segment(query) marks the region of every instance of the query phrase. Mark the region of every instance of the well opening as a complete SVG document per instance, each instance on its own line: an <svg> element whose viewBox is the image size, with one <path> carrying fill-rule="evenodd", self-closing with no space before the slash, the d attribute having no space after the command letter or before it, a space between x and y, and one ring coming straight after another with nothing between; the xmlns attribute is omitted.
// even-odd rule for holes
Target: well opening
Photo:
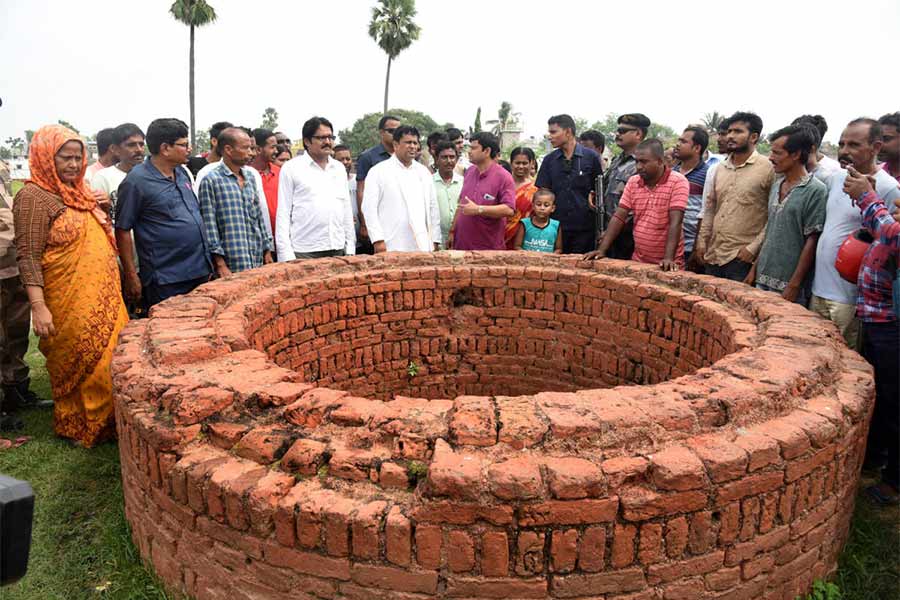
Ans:
<svg viewBox="0 0 900 600"><path fill-rule="evenodd" d="M595 273L570 274L561 278L559 272L527 272L523 267L492 267L487 273L470 275L456 270L441 278L433 267L399 271L372 271L367 287L352 278L341 281L327 294L303 284L282 292L280 315L264 329L249 334L250 343L267 353L279 365L300 372L304 381L366 397L382 399L405 396L435 399L469 395L522 395L658 383L709 365L735 349L726 311L709 311L700 317L691 311L699 297L689 298L657 286L645 286L639 292L635 283Z"/></svg>

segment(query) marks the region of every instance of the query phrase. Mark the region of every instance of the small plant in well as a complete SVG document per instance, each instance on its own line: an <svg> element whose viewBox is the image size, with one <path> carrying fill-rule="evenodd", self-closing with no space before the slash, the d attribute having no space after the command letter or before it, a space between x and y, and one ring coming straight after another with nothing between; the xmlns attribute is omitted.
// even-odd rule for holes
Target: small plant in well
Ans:
<svg viewBox="0 0 900 600"><path fill-rule="evenodd" d="M407 464L407 473L409 482L412 487L416 486L419 480L423 479L427 476L428 467L425 463L413 460Z"/></svg>
<svg viewBox="0 0 900 600"><path fill-rule="evenodd" d="M321 479L322 479L328 476L329 468L327 464L323 464L325 465L320 466L317 471L317 476Z"/></svg>
<svg viewBox="0 0 900 600"><path fill-rule="evenodd" d="M838 586L833 583L827 582L820 580L816 580L810 593L803 597L798 596L797 600L842 600L843 598L842 594Z"/></svg>
<svg viewBox="0 0 900 600"><path fill-rule="evenodd" d="M407 368L407 374L411 379L419 374L420 368L415 361L409 361Z"/></svg>

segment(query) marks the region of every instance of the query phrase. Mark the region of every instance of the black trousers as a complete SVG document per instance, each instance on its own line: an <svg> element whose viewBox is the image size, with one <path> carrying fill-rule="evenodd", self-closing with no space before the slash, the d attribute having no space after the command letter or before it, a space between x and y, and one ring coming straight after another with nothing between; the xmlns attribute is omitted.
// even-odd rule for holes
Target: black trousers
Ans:
<svg viewBox="0 0 900 600"><path fill-rule="evenodd" d="M867 455L874 457L887 453L887 463L882 473L882 480L895 488L900 487L900 382L900 322L895 321L884 323L862 322L863 343L862 354L874 369L876 396L875 406L868 437Z"/></svg>
<svg viewBox="0 0 900 600"><path fill-rule="evenodd" d="M569 231L563 228L562 235L562 250L563 254L581 254L589 252L595 249L596 235L595 231L591 230L575 231Z"/></svg>
<svg viewBox="0 0 900 600"><path fill-rule="evenodd" d="M706 274L713 276L740 282L744 280L753 266L736 258L723 265L717 265L707 264L705 270Z"/></svg>
<svg viewBox="0 0 900 600"><path fill-rule="evenodd" d="M207 275L199 278L171 284L152 284L143 286L142 293L143 307L144 309L143 316L146 316L152 306L161 302L166 299L171 297L188 293L200 285L209 281L211 276Z"/></svg>

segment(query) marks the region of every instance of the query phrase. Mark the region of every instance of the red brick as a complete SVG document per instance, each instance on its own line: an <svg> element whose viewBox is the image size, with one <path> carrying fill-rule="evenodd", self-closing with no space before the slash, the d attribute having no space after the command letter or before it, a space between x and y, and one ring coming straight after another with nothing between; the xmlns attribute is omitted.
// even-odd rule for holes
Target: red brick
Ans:
<svg viewBox="0 0 900 600"><path fill-rule="evenodd" d="M269 464L280 458L291 444L290 434L272 426L254 428L242 437L234 449L235 454L244 458L263 464Z"/></svg>
<svg viewBox="0 0 900 600"><path fill-rule="evenodd" d="M475 562L475 552L474 543L470 535L464 531L454 530L449 533L447 547L447 562L449 570L456 573L462 573L469 572L474 568Z"/></svg>
<svg viewBox="0 0 900 600"><path fill-rule="evenodd" d="M827 464L833 460L835 455L836 445L831 445L816 452L808 457L801 459L796 459L787 463L785 473L785 479L789 483L807 475L816 469Z"/></svg>
<svg viewBox="0 0 900 600"><path fill-rule="evenodd" d="M192 390L184 393L187 397L178 402L171 410L173 421L177 426L193 425L229 407L234 403L235 395L233 391L210 387Z"/></svg>
<svg viewBox="0 0 900 600"><path fill-rule="evenodd" d="M632 525L622 525L616 524L614 529L612 546L611 551L611 566L616 569L625 567L630 565L634 562L635 546L635 539L637 535L637 527Z"/></svg>
<svg viewBox="0 0 900 600"><path fill-rule="evenodd" d="M770 465L775 465L781 462L779 446L776 440L761 433L751 433L740 429L734 440L734 444L746 451L749 457L748 470L753 472Z"/></svg>
<svg viewBox="0 0 900 600"><path fill-rule="evenodd" d="M739 538L742 542L750 539L755 535L758 524L760 503L758 497L745 498L741 503L742 519L742 525Z"/></svg>
<svg viewBox="0 0 900 600"><path fill-rule="evenodd" d="M667 556L670 558L677 559L683 555L688 543L688 538L689 532L687 519L683 515L672 519L666 522L666 531L665 535Z"/></svg>
<svg viewBox="0 0 900 600"><path fill-rule="evenodd" d="M553 597L564 598L576 598L584 596L596 596L596 594L617 593L639 591L645 588L647 584L642 570L638 568L591 574L577 574L554 577L551 583L550 590Z"/></svg>
<svg viewBox="0 0 900 600"><path fill-rule="evenodd" d="M703 487L706 482L705 469L703 464L694 453L683 446L672 446L650 457L650 469L652 481L662 490L686 491Z"/></svg>
<svg viewBox="0 0 900 600"><path fill-rule="evenodd" d="M591 572L595 572L603 570L605 562L606 530L601 526L596 526L592 527L587 527L584 531L579 549L578 566L582 571Z"/></svg>
<svg viewBox="0 0 900 600"><path fill-rule="evenodd" d="M658 523L646 523L641 526L639 537L638 560L643 565L647 565L659 562L663 559L662 549L662 524Z"/></svg>
<svg viewBox="0 0 900 600"><path fill-rule="evenodd" d="M281 461L281 465L282 469L288 472L294 472L304 475L315 475L324 462L324 455L327 447L324 443L309 439L297 439L290 447L284 455Z"/></svg>
<svg viewBox="0 0 900 600"><path fill-rule="evenodd" d="M521 576L526 576L530 574L541 574L544 570L544 534L531 531L520 531L518 535L517 548L516 573Z"/></svg>
<svg viewBox="0 0 900 600"><path fill-rule="evenodd" d="M645 482L648 478L650 463L646 459L639 457L618 457L602 461L601 466L602 470L612 488L618 488L626 484Z"/></svg>
<svg viewBox="0 0 900 600"><path fill-rule="evenodd" d="M720 508L720 519L719 544L724 545L732 543L737 539L740 532L741 516L741 507L740 502L732 502Z"/></svg>
<svg viewBox="0 0 900 600"><path fill-rule="evenodd" d="M359 564L352 564L351 569L351 576L353 581L359 585L400 592L411 592L423 594L433 594L437 591L438 576L436 572L423 571L415 572L382 566Z"/></svg>
<svg viewBox="0 0 900 600"><path fill-rule="evenodd" d="M325 551L332 556L348 556L350 549L350 541L349 536L350 524L357 507L357 503L350 499L335 495L332 502L323 509L323 526L325 537Z"/></svg>
<svg viewBox="0 0 900 600"><path fill-rule="evenodd" d="M725 591L733 588L741 583L741 567L735 567L733 568L725 568L705 575L704 578L709 589L715 591Z"/></svg>
<svg viewBox="0 0 900 600"><path fill-rule="evenodd" d="M725 553L720 550L712 553L681 561L649 566L647 581L652 585L673 581L689 575L702 575L720 569L724 563Z"/></svg>
<svg viewBox="0 0 900 600"><path fill-rule="evenodd" d="M576 499L601 496L605 490L605 481L601 469L596 465L588 460L572 457L554 458L546 460L547 478L550 490L554 498L561 499Z"/></svg>
<svg viewBox="0 0 900 600"><path fill-rule="evenodd" d="M385 556L389 562L402 567L408 567L411 562L411 523L402 513L398 506L393 506L386 519L385 536Z"/></svg>
<svg viewBox="0 0 900 600"><path fill-rule="evenodd" d="M219 423L211 423L207 425L206 432L211 443L220 448L228 450L242 438L250 428L246 425L224 422Z"/></svg>
<svg viewBox="0 0 900 600"><path fill-rule="evenodd" d="M383 487L388 488L405 489L409 487L409 482L407 470L400 465L389 462L385 462L381 464L379 472L379 484Z"/></svg>
<svg viewBox="0 0 900 600"><path fill-rule="evenodd" d="M499 441L507 444L516 450L537 445L542 441L547 431L548 427L540 417L534 399L530 397L513 398L505 397L497 397L496 400L499 413L500 426Z"/></svg>
<svg viewBox="0 0 900 600"><path fill-rule="evenodd" d="M577 557L578 535L578 531L574 529L567 530L556 530L552 532L551 543L551 566L554 572L561 573L571 572L575 567Z"/></svg>
<svg viewBox="0 0 900 600"><path fill-rule="evenodd" d="M449 424L451 438L457 445L491 446L497 442L497 424L494 409L494 403L490 397L467 396L459 396L454 401L454 411Z"/></svg>
<svg viewBox="0 0 900 600"><path fill-rule="evenodd" d="M804 430L794 424L781 419L776 419L754 427L749 430L752 432L758 432L776 440L779 444L780 450L784 459L789 460L799 456L810 449L811 445L808 437Z"/></svg>
<svg viewBox="0 0 900 600"><path fill-rule="evenodd" d="M439 496L448 496L458 499L477 499L481 489L482 476L481 471L482 467L480 459L471 454L454 452L447 443L439 438L435 444L433 459L429 467L427 476L428 486L432 495Z"/></svg>
<svg viewBox="0 0 900 600"><path fill-rule="evenodd" d="M379 558L379 534L381 527L381 522L388 504L383 501L374 501L360 507L352 517L351 537L352 541L352 553L354 557L372 560Z"/></svg>
<svg viewBox="0 0 900 600"><path fill-rule="evenodd" d="M507 576L509 568L509 551L507 533L500 531L488 531L483 534L482 542L481 569L484 576L491 577L503 577Z"/></svg>
<svg viewBox="0 0 900 600"><path fill-rule="evenodd" d="M483 520L494 525L503 526L511 524L513 520L513 511L511 506L505 505L490 506L468 503L464 504L446 501L433 501L431 502L422 502L413 508L411 518L418 522L431 523L445 523L457 525L464 525L473 524L478 520Z"/></svg>
<svg viewBox="0 0 900 600"><path fill-rule="evenodd" d="M710 477L715 482L729 481L741 477L747 470L749 460L747 451L738 445L729 442L719 435L705 436L689 439L686 443L701 460L705 466Z"/></svg>
<svg viewBox="0 0 900 600"><path fill-rule="evenodd" d="M752 540L742 543L737 544L727 549L725 564L728 566L734 566L745 560L748 560L760 553L768 552L781 547L790 539L790 526L783 526L772 531L767 534L759 535Z"/></svg>
<svg viewBox="0 0 900 600"><path fill-rule="evenodd" d="M590 524L613 521L615 519L618 507L618 498L597 500L591 499L567 501L550 501L520 506L518 519L519 525L524 527L548 525L567 525Z"/></svg>
<svg viewBox="0 0 900 600"><path fill-rule="evenodd" d="M708 511L701 511L696 513L691 517L688 543L691 553L697 555L706 553L715 546L715 541L717 536L717 532L712 520L712 514Z"/></svg>
<svg viewBox="0 0 900 600"><path fill-rule="evenodd" d="M670 583L659 587L662 592L662 596L663 600L700 600L704 598L705 590L705 581L699 577L695 577Z"/></svg>
<svg viewBox="0 0 900 600"><path fill-rule="evenodd" d="M707 493L698 490L661 494L644 487L630 487L620 491L620 501L622 505L624 519L631 521L642 521L661 516L695 511L706 507L708 500Z"/></svg>
<svg viewBox="0 0 900 600"><path fill-rule="evenodd" d="M543 489L539 463L530 457L520 457L491 465L488 470L491 490L496 497L506 500L524 500L537 498L542 496Z"/></svg>
<svg viewBox="0 0 900 600"><path fill-rule="evenodd" d="M747 580L752 579L761 574L770 572L775 567L775 560L774 555L766 554L752 560L745 561L741 566L743 579Z"/></svg>
<svg viewBox="0 0 900 600"><path fill-rule="evenodd" d="M446 593L449 598L465 598L506 599L510 598L525 599L541 599L547 597L547 583L543 578L531 579L497 579L493 580L453 577L447 577Z"/></svg>
<svg viewBox="0 0 900 600"><path fill-rule="evenodd" d="M784 474L780 471L774 471L750 475L732 483L724 485L717 489L716 494L716 504L720 506L726 503L746 497L746 496L757 495L775 490L784 485Z"/></svg>
<svg viewBox="0 0 900 600"><path fill-rule="evenodd" d="M435 569L439 568L441 563L442 531L439 526L429 525L417 525L415 529L416 559L419 565L427 569Z"/></svg>

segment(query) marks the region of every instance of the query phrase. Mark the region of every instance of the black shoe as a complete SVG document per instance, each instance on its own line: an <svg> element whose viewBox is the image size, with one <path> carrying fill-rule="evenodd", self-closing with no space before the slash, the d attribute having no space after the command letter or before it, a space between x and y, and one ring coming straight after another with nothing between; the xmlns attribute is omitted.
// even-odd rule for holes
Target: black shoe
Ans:
<svg viewBox="0 0 900 600"><path fill-rule="evenodd" d="M16 432L22 430L24 427L24 423L13 413L0 413L0 432Z"/></svg>
<svg viewBox="0 0 900 600"><path fill-rule="evenodd" d="M29 382L26 381L19 384L3 384L2 388L4 396L8 406L15 408L23 408L27 409L52 407L53 402L42 399L29 389Z"/></svg>

